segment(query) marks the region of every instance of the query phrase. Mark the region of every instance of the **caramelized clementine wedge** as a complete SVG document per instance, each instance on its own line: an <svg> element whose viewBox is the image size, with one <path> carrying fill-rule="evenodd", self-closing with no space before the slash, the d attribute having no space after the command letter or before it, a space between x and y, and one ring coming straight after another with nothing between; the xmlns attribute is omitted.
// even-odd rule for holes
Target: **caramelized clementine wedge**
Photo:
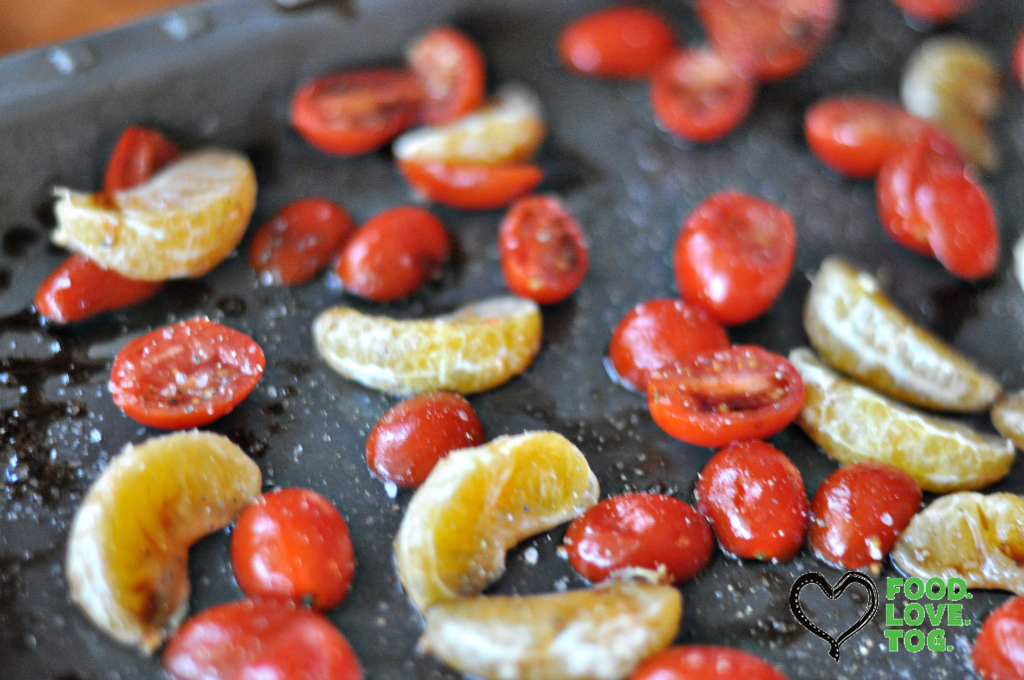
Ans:
<svg viewBox="0 0 1024 680"><path fill-rule="evenodd" d="M1013 442L1018 449L1024 449L1024 390L1002 396L994 405L991 411L992 422L999 433Z"/></svg>

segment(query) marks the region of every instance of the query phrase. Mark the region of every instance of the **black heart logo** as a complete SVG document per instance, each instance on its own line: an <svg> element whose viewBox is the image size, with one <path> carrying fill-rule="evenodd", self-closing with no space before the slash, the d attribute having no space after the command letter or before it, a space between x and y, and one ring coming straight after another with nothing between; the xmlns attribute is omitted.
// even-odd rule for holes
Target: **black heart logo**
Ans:
<svg viewBox="0 0 1024 680"><path fill-rule="evenodd" d="M878 596L876 587L873 581L861 572L849 571L844 574L834 586L829 584L822 574L815 572L804 574L794 582L790 596L790 607L793 614L799 622L813 634L829 642L830 646L829 654L838 662L840 657L840 647L872 619L878 608ZM866 589L869 599L868 607L859 620L835 639L819 627L806 616L799 599L800 591L808 585L817 585L830 600L836 600L851 584L860 584Z"/></svg>

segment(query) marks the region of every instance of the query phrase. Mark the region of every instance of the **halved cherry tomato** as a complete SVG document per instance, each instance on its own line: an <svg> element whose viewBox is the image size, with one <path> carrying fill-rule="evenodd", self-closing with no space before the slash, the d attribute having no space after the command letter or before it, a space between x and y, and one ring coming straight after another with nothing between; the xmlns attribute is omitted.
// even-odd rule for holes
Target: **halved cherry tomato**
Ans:
<svg viewBox="0 0 1024 680"><path fill-rule="evenodd" d="M676 42L673 30L661 16L644 8L631 5L617 5L587 15L568 25L560 34L558 48L561 59L567 68L581 74L609 78L642 78L650 74L675 47Z"/></svg>
<svg viewBox="0 0 1024 680"><path fill-rule="evenodd" d="M511 291L518 296L531 299L541 304L552 304L563 300L575 291L585 275L588 265L588 251L586 242L577 222L554 197L530 196L518 200L512 205L501 224L498 237L501 266L505 281Z"/></svg>
<svg viewBox="0 0 1024 680"><path fill-rule="evenodd" d="M464 34L450 27L442 27L431 31L417 41L410 50L408 56L409 67L419 80L425 95L419 119L430 126L448 123L480 107L484 98L486 87L486 79L484 59L478 47Z"/></svg>
<svg viewBox="0 0 1024 680"><path fill-rule="evenodd" d="M371 431L366 444L367 461L371 470L381 479L401 487L417 487L423 483L438 461L453 450L478 446L485 442L483 427L469 402L460 395L448 392L435 392L413 397L396 405L384 414Z"/></svg>
<svg viewBox="0 0 1024 680"><path fill-rule="evenodd" d="M116 145L107 166L104 181L104 192L109 193L129 189L146 181L162 167L180 156L180 151L177 146L158 131L141 126L130 126L123 132Z"/></svg>
<svg viewBox="0 0 1024 680"><path fill-rule="evenodd" d="M709 142L719 139L737 127L747 116L753 104L755 92L754 85L738 72L734 66L717 54L709 50L681 50L663 63L653 76L650 87L650 97L653 110L661 125L674 135L695 142Z"/></svg>
<svg viewBox="0 0 1024 680"><path fill-rule="evenodd" d="M632 680L788 680L785 676L767 663L741 650L724 647L696 645L670 647L644 661L629 678Z"/></svg>
<svg viewBox="0 0 1024 680"><path fill-rule="evenodd" d="M676 280L682 298L705 308L715 320L726 325L743 323L758 317L770 307L786 285L795 258L796 236L792 220L786 211L770 203L731 190L709 197L686 219L675 244L674 265Z"/></svg>
<svg viewBox="0 0 1024 680"><path fill-rule="evenodd" d="M838 5L837 0L697 0L697 10L713 47L747 76L760 81L770 81L788 77L800 71L815 54L828 37L837 19Z"/></svg>
<svg viewBox="0 0 1024 680"><path fill-rule="evenodd" d="M337 607L349 591L355 566L352 545L347 525L338 510L324 497L310 490L298 488L289 488L268 492L246 507L239 516L231 540L231 560L239 587L250 598L285 599L323 611Z"/></svg>
<svg viewBox="0 0 1024 680"><path fill-rule="evenodd" d="M83 255L77 253L70 256L47 277L37 291L34 302L37 311L48 320L62 324L72 323L106 311L112 311L135 304L151 297L164 287L164 282L139 281L125 277L115 271L103 269Z"/></svg>
<svg viewBox="0 0 1024 680"><path fill-rule="evenodd" d="M357 230L344 247L337 262L336 271L347 292L375 301L392 301L409 296L430 279L447 259L451 249L451 242L442 222L428 211L415 207L406 206L386 210L373 218Z"/></svg>
<svg viewBox="0 0 1024 680"><path fill-rule="evenodd" d="M1021 87L1024 87L1024 29L1019 34L1014 47L1011 66L1013 73Z"/></svg>
<svg viewBox="0 0 1024 680"><path fill-rule="evenodd" d="M161 328L128 342L114 358L109 386L114 401L128 416L145 425L163 429L185 429L207 424L228 413L250 393L260 379L265 366L265 357L260 347L246 335L205 318L199 317Z"/></svg>
<svg viewBox="0 0 1024 680"><path fill-rule="evenodd" d="M417 78L410 72L385 69L337 73L323 77L306 84L297 92L292 102L291 121L296 130L312 145L324 152L341 155L355 155L373 151L393 139L415 121L424 101L423 90Z"/></svg>
<svg viewBox="0 0 1024 680"><path fill-rule="evenodd" d="M614 573L633 568L639 568L656 571L663 567L671 583L680 583L690 580L706 566L712 555L714 537L708 522L691 506L677 499L659 494L628 493L602 500L571 523L566 531L564 543L571 564L583 577L593 582L602 581Z"/></svg>
<svg viewBox="0 0 1024 680"><path fill-rule="evenodd" d="M242 600L219 605L206 610L188 620L169 642L163 654L163 668L177 680L234 680L262 678L270 679L301 678L305 680L362 680L362 671L354 652L344 636L322 615L287 602Z"/></svg>
<svg viewBox="0 0 1024 680"><path fill-rule="evenodd" d="M735 441L770 437L794 420L801 410L804 396L804 385L799 373L785 358L754 346L735 346L728 349L699 354L651 373L647 391L648 406L653 419L666 432L677 439L700 446L720 447Z"/></svg>
<svg viewBox="0 0 1024 680"><path fill-rule="evenodd" d="M929 255L933 253L949 272L966 279L977 279L992 275L997 262L999 251L999 234L994 212L986 192L953 143L933 135L925 135L890 158L882 167L876 183L876 195L881 222L893 239L919 253Z"/></svg>
<svg viewBox="0 0 1024 680"><path fill-rule="evenodd" d="M613 333L609 348L609 358L620 381L629 387L646 392L650 372L700 353L729 347L729 339L724 329L701 308L676 299L656 299L639 304L624 316Z"/></svg>
<svg viewBox="0 0 1024 680"><path fill-rule="evenodd" d="M878 462L861 462L844 466L830 475L817 490L811 504L812 517L808 542L816 556L829 564L848 569L870 567L877 569L921 505L922 491L913 478L905 472L889 464Z"/></svg>
<svg viewBox="0 0 1024 680"><path fill-rule="evenodd" d="M506 206L519 197L532 191L543 180L543 172L538 166L530 164L493 165L469 165L438 162L424 163L399 160L398 165L402 174L417 192L429 200L445 205L466 210L486 210Z"/></svg>
<svg viewBox="0 0 1024 680"><path fill-rule="evenodd" d="M972 8L975 4L974 0L894 0L895 4L904 12L913 18L926 23L944 23L960 17Z"/></svg>
<svg viewBox="0 0 1024 680"><path fill-rule="evenodd" d="M972 651L972 659L975 671L985 680L1019 680L1024 677L1024 597L1016 596L1008 599L986 618L976 639Z"/></svg>
<svg viewBox="0 0 1024 680"><path fill-rule="evenodd" d="M258 229L250 247L249 264L258 272L265 283L272 284L297 285L309 280L333 257L353 229L352 219L340 206L328 200L319 198L310 198L295 201L285 206Z"/></svg>

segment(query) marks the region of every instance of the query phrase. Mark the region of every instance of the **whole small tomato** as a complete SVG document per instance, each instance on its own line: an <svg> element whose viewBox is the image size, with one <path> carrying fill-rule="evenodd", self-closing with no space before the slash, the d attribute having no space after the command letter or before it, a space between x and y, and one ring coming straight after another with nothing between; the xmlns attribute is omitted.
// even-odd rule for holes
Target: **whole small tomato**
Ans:
<svg viewBox="0 0 1024 680"><path fill-rule="evenodd" d="M767 663L740 650L725 647L694 645L669 647L642 662L630 677L631 680L788 680L785 676Z"/></svg>
<svg viewBox="0 0 1024 680"><path fill-rule="evenodd" d="M972 651L972 659L975 670L985 680L1019 680L1024 677L1024 597L1016 596L1008 599L986 618L976 639Z"/></svg>
<svg viewBox="0 0 1024 680"><path fill-rule="evenodd" d="M562 61L567 68L580 74L611 78L642 78L650 74L675 47L676 41L672 29L662 17L644 8L631 5L616 5L584 16L568 25L559 36L558 51Z"/></svg>
<svg viewBox="0 0 1024 680"><path fill-rule="evenodd" d="M150 298L163 288L164 282L140 281L128 278L116 272L102 268L83 255L77 253L70 256L49 275L40 286L35 296L34 305L38 312L48 320L62 324L73 323L104 312L123 308Z"/></svg>
<svg viewBox="0 0 1024 680"><path fill-rule="evenodd" d="M792 220L786 211L768 202L733 191L727 191L708 198L685 220L675 244L673 261L677 285L682 298L705 308L717 322L727 325L744 323L761 315L772 305L787 283L795 259L796 235Z"/></svg>
<svg viewBox="0 0 1024 680"><path fill-rule="evenodd" d="M297 285L307 281L329 262L352 231L354 225L348 214L339 206L329 200L318 198L309 198L295 201L285 206L258 229L251 244L249 262L264 282L270 284Z"/></svg>
<svg viewBox="0 0 1024 680"><path fill-rule="evenodd" d="M517 163L506 165L463 164L439 162L420 162L400 159L397 164L403 176L418 193L429 200L440 204L465 210L486 210L506 206L516 199L532 191L543 180L543 171L536 165L525 163Z"/></svg>
<svg viewBox="0 0 1024 680"><path fill-rule="evenodd" d="M320 610L332 609L342 602L350 587L355 564L352 545L347 525L337 509L324 497L310 490L298 488L288 488L265 493L244 509L238 518L231 540L231 560L239 587L250 598L287 599Z"/></svg>
<svg viewBox="0 0 1024 680"><path fill-rule="evenodd" d="M932 24L949 22L963 15L975 5L975 0L893 0L896 5L909 16L919 21Z"/></svg>
<svg viewBox="0 0 1024 680"><path fill-rule="evenodd" d="M700 353L729 347L729 339L723 327L712 319L702 308L674 299L656 299L639 304L624 316L613 333L609 348L609 358L620 382L631 388L646 392L650 372Z"/></svg>
<svg viewBox="0 0 1024 680"><path fill-rule="evenodd" d="M486 77L484 59L478 47L464 34L450 27L443 27L432 30L418 40L408 51L409 67L420 82L425 95L419 117L421 121L429 125L436 125L448 123L480 107L484 99L486 87Z"/></svg>
<svg viewBox="0 0 1024 680"><path fill-rule="evenodd" d="M711 558L714 541L712 530L705 519L689 505L677 499L659 494L628 493L606 499L592 507L570 524L566 532L564 542L572 566L586 579L597 583L624 569L639 568L656 571L663 567L672 583L680 583L690 580L705 567Z"/></svg>
<svg viewBox="0 0 1024 680"><path fill-rule="evenodd" d="M366 444L367 461L371 471L383 480L401 487L417 487L423 483L438 461L453 450L478 446L485 442L482 425L469 402L460 395L448 392L434 392L413 397L398 404L385 413L372 429Z"/></svg>
<svg viewBox="0 0 1024 680"><path fill-rule="evenodd" d="M378 302L397 300L409 296L434 276L442 264L447 260L451 250L451 242L442 222L428 211L415 207L406 206L389 209L379 214L358 229L345 245L337 262L336 271L347 292Z"/></svg>
<svg viewBox="0 0 1024 680"><path fill-rule="evenodd" d="M362 680L362 671L354 652L344 637L324 616L287 602L242 600L215 606L192 617L180 628L165 648L162 660L164 669L177 680L240 680L245 679Z"/></svg>
<svg viewBox="0 0 1024 680"><path fill-rule="evenodd" d="M922 491L913 478L905 472L889 464L878 462L861 462L844 466L830 475L817 490L811 504L811 522L808 542L816 556L828 563L847 569L870 567L876 569L895 544L903 530L918 510L922 499Z"/></svg>
<svg viewBox="0 0 1024 680"><path fill-rule="evenodd" d="M141 126L129 126L122 134L114 148L106 169L104 180L104 192L109 193L128 189L143 183L164 166L180 156L180 151L177 146L158 131Z"/></svg>

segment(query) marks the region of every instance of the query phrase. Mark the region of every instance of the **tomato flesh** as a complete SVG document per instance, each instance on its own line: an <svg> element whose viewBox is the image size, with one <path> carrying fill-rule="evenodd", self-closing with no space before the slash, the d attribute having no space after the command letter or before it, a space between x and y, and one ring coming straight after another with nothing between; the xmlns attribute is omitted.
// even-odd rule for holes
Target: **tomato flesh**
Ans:
<svg viewBox="0 0 1024 680"><path fill-rule="evenodd" d="M892 0L901 10L914 19L927 23L944 23L960 17L972 8L975 4L974 0Z"/></svg>
<svg viewBox="0 0 1024 680"><path fill-rule="evenodd" d="M423 163L401 160L397 163L401 172L406 179L419 194L436 203L465 210L487 210L506 206L519 197L532 191L543 179L543 171L533 164L514 164L497 166L478 164L457 164L438 162Z"/></svg>
<svg viewBox="0 0 1024 680"><path fill-rule="evenodd" d="M107 166L104 179L104 192L109 193L128 189L143 183L164 166L180 156L180 151L177 146L158 131L141 126L130 126L123 132L116 145Z"/></svg>
<svg viewBox="0 0 1024 680"><path fill-rule="evenodd" d="M655 571L664 568L671 583L682 583L691 579L705 567L711 558L714 541L712 530L705 519L689 505L677 499L659 494L628 493L605 499L574 520L567 529L564 544L571 564L583 577L593 582L603 581L611 575L626 569L637 568Z"/></svg>
<svg viewBox="0 0 1024 680"><path fill-rule="evenodd" d="M585 75L610 78L643 78L650 74L674 49L676 42L673 30L661 16L641 7L630 5L617 5L587 15L568 25L559 36L558 49L563 64L572 71Z"/></svg>
<svg viewBox="0 0 1024 680"><path fill-rule="evenodd" d="M975 671L985 680L1018 680L1024 676L1024 597L1016 596L1008 599L986 618L976 639L972 651L972 659Z"/></svg>
<svg viewBox="0 0 1024 680"><path fill-rule="evenodd" d="M446 124L480 107L484 99L486 87L486 76L484 59L478 47L464 34L450 27L443 27L431 31L417 41L410 50L408 57L409 67L418 79L425 94L419 116L420 121L429 125Z"/></svg>
<svg viewBox="0 0 1024 680"><path fill-rule="evenodd" d="M112 311L129 306L150 298L163 288L164 282L139 281L125 277L114 271L104 269L81 254L73 254L54 270L39 287L34 300L35 307L42 316L51 321L62 324L73 323L107 311Z"/></svg>
<svg viewBox="0 0 1024 680"><path fill-rule="evenodd" d="M670 647L642 662L630 677L631 680L788 680L785 676L767 663L741 650L715 646L686 645Z"/></svg>
<svg viewBox="0 0 1024 680"><path fill-rule="evenodd" d="M204 318L194 318L159 329L128 342L114 358L109 387L115 403L129 416L144 425L164 429L181 429L205 425L228 413L249 394L259 380L265 366L265 357L259 346L244 334Z"/></svg>
<svg viewBox="0 0 1024 680"><path fill-rule="evenodd" d="M308 281L329 262L352 231L354 226L350 217L340 206L328 200L319 198L310 198L292 202L280 210L257 230L250 247L250 264L264 283L276 285L297 285Z"/></svg>

